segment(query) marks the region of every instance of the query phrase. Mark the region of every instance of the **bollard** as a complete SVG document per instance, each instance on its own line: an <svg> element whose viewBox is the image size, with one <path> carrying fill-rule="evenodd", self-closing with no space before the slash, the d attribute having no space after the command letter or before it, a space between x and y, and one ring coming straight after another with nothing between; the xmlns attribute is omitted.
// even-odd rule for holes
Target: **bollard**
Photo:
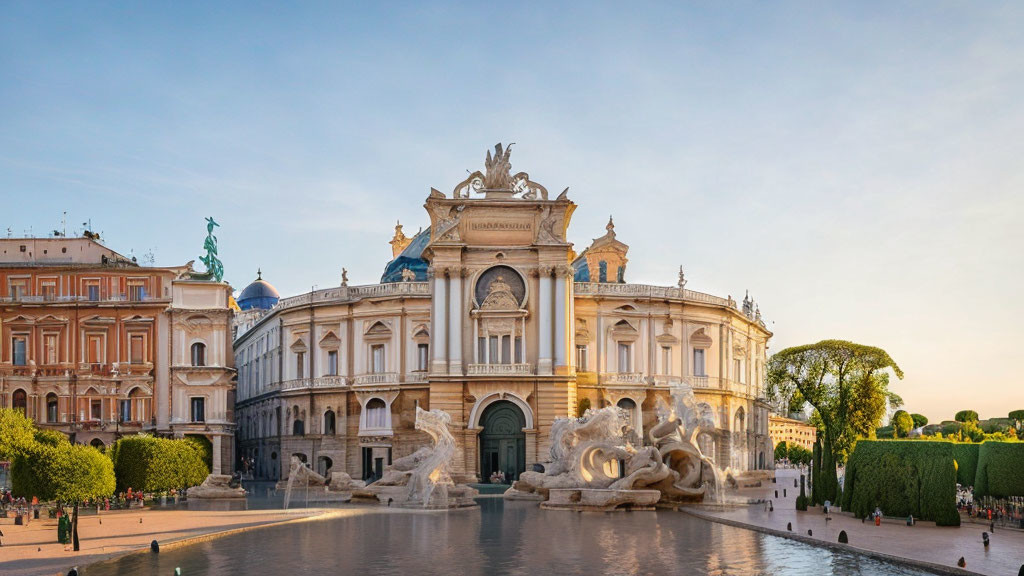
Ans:
<svg viewBox="0 0 1024 576"><path fill-rule="evenodd" d="M811 529L807 529L809 530L807 532L808 536L813 536L813 533Z"/></svg>
<svg viewBox="0 0 1024 576"><path fill-rule="evenodd" d="M989 533L987 532L983 532L982 534L982 538L983 544L985 548L988 548L990 541Z"/></svg>
<svg viewBox="0 0 1024 576"><path fill-rule="evenodd" d="M957 566L961 568L965 568L966 566L966 562L964 557L960 557L960 558L957 563Z"/></svg>
<svg viewBox="0 0 1024 576"><path fill-rule="evenodd" d="M794 488L797 488L798 486L798 482L795 478L794 480Z"/></svg>
<svg viewBox="0 0 1024 576"><path fill-rule="evenodd" d="M849 543L848 538L848 536L844 529L839 534L838 538L838 542L842 544L847 544Z"/></svg>
<svg viewBox="0 0 1024 576"><path fill-rule="evenodd" d="M67 576L79 576L79 574L77 566L74 566L68 571Z"/></svg>
<svg viewBox="0 0 1024 576"><path fill-rule="evenodd" d="M792 526L791 522L789 523L787 523L787 531L792 531Z"/></svg>
<svg viewBox="0 0 1024 576"><path fill-rule="evenodd" d="M151 551L154 553L159 553L159 546L158 541L154 539L151 543Z"/></svg>
<svg viewBox="0 0 1024 576"><path fill-rule="evenodd" d="M775 490L775 498L778 498L778 490Z"/></svg>
<svg viewBox="0 0 1024 576"><path fill-rule="evenodd" d="M784 488L783 491L783 497L787 497L787 489Z"/></svg>

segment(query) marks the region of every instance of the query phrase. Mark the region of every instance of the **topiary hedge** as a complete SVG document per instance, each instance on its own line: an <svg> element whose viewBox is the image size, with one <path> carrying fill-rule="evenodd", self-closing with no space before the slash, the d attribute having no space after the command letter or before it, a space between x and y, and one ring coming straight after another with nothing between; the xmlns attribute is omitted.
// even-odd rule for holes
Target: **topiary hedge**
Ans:
<svg viewBox="0 0 1024 576"><path fill-rule="evenodd" d="M957 443L953 445L953 456L957 464L957 482L965 487L974 486L976 479L980 444L968 443Z"/></svg>
<svg viewBox="0 0 1024 576"><path fill-rule="evenodd" d="M125 491L130 487L134 490L142 490L146 492L161 492L175 489L179 490L201 484L209 473L209 469L204 461L205 453L201 446L190 440L175 440L140 435L123 438L115 443L108 452L114 466L118 492Z"/></svg>
<svg viewBox="0 0 1024 576"><path fill-rule="evenodd" d="M1013 496L1024 496L1024 443L1014 442L996 442L986 441L979 445L977 464L977 472L974 484L976 496L1008 497Z"/></svg>
<svg viewBox="0 0 1024 576"><path fill-rule="evenodd" d="M957 475L953 461L953 444L948 442L896 440L881 441L859 440L856 445L847 465L842 504L842 510L852 512L858 517L864 517L879 507L885 515L901 517L911 515L919 519L935 521L937 525L960 525L960 518L955 504Z"/></svg>

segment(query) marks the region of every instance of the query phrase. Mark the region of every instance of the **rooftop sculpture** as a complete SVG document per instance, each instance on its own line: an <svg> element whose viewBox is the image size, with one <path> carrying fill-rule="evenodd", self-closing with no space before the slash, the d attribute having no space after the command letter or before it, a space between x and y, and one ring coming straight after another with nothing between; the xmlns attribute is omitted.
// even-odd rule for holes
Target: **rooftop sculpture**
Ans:
<svg viewBox="0 0 1024 576"><path fill-rule="evenodd" d="M485 198L511 198L517 195L522 199L535 200L548 200L548 192L544 186L530 180L529 175L525 172L519 172L512 176L510 158L512 143L503 148L502 144L498 143L495 147L493 156L488 150L485 160L485 172L475 171L465 180L456 186L453 192L453 199L468 198L470 192L485 194Z"/></svg>
<svg viewBox="0 0 1024 576"><path fill-rule="evenodd" d="M212 280L218 282L223 281L223 265L218 256L218 244L216 236L213 235L214 228L219 226L212 217L206 218L208 234L204 242L205 255L200 257L207 269L205 273L192 273L191 278L199 280Z"/></svg>

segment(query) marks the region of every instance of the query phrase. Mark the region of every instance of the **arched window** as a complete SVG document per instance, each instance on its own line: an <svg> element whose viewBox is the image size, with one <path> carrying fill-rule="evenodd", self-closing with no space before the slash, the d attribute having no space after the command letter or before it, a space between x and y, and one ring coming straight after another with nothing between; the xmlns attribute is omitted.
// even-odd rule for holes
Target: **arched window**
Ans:
<svg viewBox="0 0 1024 576"><path fill-rule="evenodd" d="M627 413L627 422L630 427L633 427L633 422L637 405L635 401L629 398L622 398L617 403L617 407L623 410Z"/></svg>
<svg viewBox="0 0 1024 576"><path fill-rule="evenodd" d="M106 447L102 440L98 438L94 438L90 443L90 447L91 446L101 451L104 451Z"/></svg>
<svg viewBox="0 0 1024 576"><path fill-rule="evenodd" d="M191 362L192 366L206 366L206 360L205 356L206 348L205 344L198 342L191 345Z"/></svg>
<svg viewBox="0 0 1024 576"><path fill-rule="evenodd" d="M737 410L735 417L734 426L734 431L739 432L746 432L745 419L745 412L742 407Z"/></svg>
<svg viewBox="0 0 1024 576"><path fill-rule="evenodd" d="M324 416L323 434L328 435L336 435L336 417L335 413L331 410L327 410Z"/></svg>
<svg viewBox="0 0 1024 576"><path fill-rule="evenodd" d="M387 427L387 407L384 401L378 398L373 398L367 402L365 406L366 414L365 422L368 429L379 429Z"/></svg>
<svg viewBox="0 0 1024 576"><path fill-rule="evenodd" d="M49 423L56 423L58 420L58 396L52 392L46 395L46 421Z"/></svg>
<svg viewBox="0 0 1024 576"><path fill-rule="evenodd" d="M19 389L14 392L12 398L12 408L17 411L20 411L24 415L26 414L27 404L27 396L25 390Z"/></svg>

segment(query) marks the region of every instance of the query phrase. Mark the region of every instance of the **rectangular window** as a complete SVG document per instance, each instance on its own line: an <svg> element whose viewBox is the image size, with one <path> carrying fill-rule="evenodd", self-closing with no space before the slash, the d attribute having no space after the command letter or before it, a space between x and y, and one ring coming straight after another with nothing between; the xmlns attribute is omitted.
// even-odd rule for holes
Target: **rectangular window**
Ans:
<svg viewBox="0 0 1024 576"><path fill-rule="evenodd" d="M144 336L140 334L134 334L130 336L129 343L130 351L129 349L130 360L131 364L143 364L145 361L145 357Z"/></svg>
<svg viewBox="0 0 1024 576"><path fill-rule="evenodd" d="M299 351L296 355L296 378L304 378L304 353Z"/></svg>
<svg viewBox="0 0 1024 576"><path fill-rule="evenodd" d="M693 376L706 376L705 367L705 349L694 349L693 354Z"/></svg>
<svg viewBox="0 0 1024 576"><path fill-rule="evenodd" d="M102 401L98 399L93 399L90 403L90 413L91 419L97 421L102 420Z"/></svg>
<svg viewBox="0 0 1024 576"><path fill-rule="evenodd" d="M44 360L46 364L53 365L58 363L58 336L55 334L45 334L43 338L44 340Z"/></svg>
<svg viewBox="0 0 1024 576"><path fill-rule="evenodd" d="M382 373L386 371L385 356L385 346L382 344L376 344L371 346L371 359L372 363L371 368L372 373Z"/></svg>
<svg viewBox="0 0 1024 576"><path fill-rule="evenodd" d="M18 366L27 366L27 338L23 337L12 337L13 365Z"/></svg>
<svg viewBox="0 0 1024 576"><path fill-rule="evenodd" d="M21 280L17 281L11 281L9 285L9 293L12 300L16 301L20 300L27 295L26 284L26 280Z"/></svg>
<svg viewBox="0 0 1024 576"><path fill-rule="evenodd" d="M588 372L588 347L585 345L576 345L576 361L577 371Z"/></svg>
<svg viewBox="0 0 1024 576"><path fill-rule="evenodd" d="M86 285L86 296L89 301L96 301L100 300L100 286L98 282L92 282Z"/></svg>
<svg viewBox="0 0 1024 576"><path fill-rule="evenodd" d="M103 340L102 336L96 335L90 335L88 338L88 346L87 350L88 354L88 363L93 364L99 364L103 363Z"/></svg>
<svg viewBox="0 0 1024 576"><path fill-rule="evenodd" d="M520 337L515 337L515 363L524 363L523 356L522 345L522 341Z"/></svg>
<svg viewBox="0 0 1024 576"><path fill-rule="evenodd" d="M427 370L428 366L428 351L429 349L428 344L418 344L417 349L417 370L422 371Z"/></svg>
<svg viewBox="0 0 1024 576"><path fill-rule="evenodd" d="M487 341L486 337L478 337L478 361L481 363L487 363Z"/></svg>
<svg viewBox="0 0 1024 576"><path fill-rule="evenodd" d="M146 292L144 281L129 281L128 290L128 299L132 301L141 301L145 299Z"/></svg>
<svg viewBox="0 0 1024 576"><path fill-rule="evenodd" d="M668 375L672 375L672 350L670 346L662 346L662 374Z"/></svg>
<svg viewBox="0 0 1024 576"><path fill-rule="evenodd" d="M44 300L51 301L56 300L57 295L56 286L55 282L47 282L40 285L41 291L40 293Z"/></svg>
<svg viewBox="0 0 1024 576"><path fill-rule="evenodd" d="M192 397L190 404L190 417L192 422L205 422L205 398L201 397Z"/></svg>
<svg viewBox="0 0 1024 576"><path fill-rule="evenodd" d="M121 422L127 422L132 421L131 408L131 400L119 400L119 413L118 417Z"/></svg>
<svg viewBox="0 0 1024 576"><path fill-rule="evenodd" d="M338 375L338 353L335 349L330 351L328 351L327 360L328 375L333 376Z"/></svg>
<svg viewBox="0 0 1024 576"><path fill-rule="evenodd" d="M488 361L491 364L495 364L500 363L499 348L499 340L498 336L490 336L489 339L488 354L489 352Z"/></svg>
<svg viewBox="0 0 1024 576"><path fill-rule="evenodd" d="M512 354L511 353L511 335L502 335L501 338L501 363L506 364L511 363Z"/></svg>
<svg viewBox="0 0 1024 576"><path fill-rule="evenodd" d="M632 372L631 359L631 345L627 343L618 343L618 371L621 373L627 373Z"/></svg>
<svg viewBox="0 0 1024 576"><path fill-rule="evenodd" d="M744 380L743 373L742 360L738 359L734 359L734 379L738 382L742 383Z"/></svg>

